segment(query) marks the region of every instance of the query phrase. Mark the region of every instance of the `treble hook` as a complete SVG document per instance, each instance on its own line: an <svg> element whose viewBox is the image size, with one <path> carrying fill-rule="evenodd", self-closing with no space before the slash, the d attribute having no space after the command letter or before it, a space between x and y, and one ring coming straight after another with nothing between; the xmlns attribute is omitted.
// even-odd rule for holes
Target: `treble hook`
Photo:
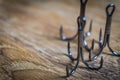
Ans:
<svg viewBox="0 0 120 80"><path fill-rule="evenodd" d="M60 30L60 36L61 40L66 41L70 41L76 38L78 34L77 33L73 36L68 38L64 35L63 34L63 27L61 25ZM85 16L86 5L88 0L80 0L81 6L80 12L80 16ZM86 37L90 36L92 28L92 21L91 19L90 26L88 32L85 33L84 37ZM87 43L87 42L86 41L86 43Z"/></svg>
<svg viewBox="0 0 120 80"><path fill-rule="evenodd" d="M92 41L92 45L91 48L89 48L87 43L85 39L84 37L84 44L83 42L85 50L89 52L89 60L87 61L92 61L91 58L92 58L91 55L91 51L92 51L94 46L95 40ZM97 44L98 42L99 48L101 48L103 44L102 35L102 29L100 27L99 37L99 41L96 41Z"/></svg>
<svg viewBox="0 0 120 80"><path fill-rule="evenodd" d="M78 66L80 58L81 58L82 62L90 69L95 70L100 70L98 69L102 68L103 64L103 59L101 56L100 66L98 67L93 66L89 64L84 60L83 55L83 48L84 34L84 30L86 22L86 18L84 17L80 17L80 15L77 19L78 27L78 47L77 58L74 58L72 55L71 49L70 46L70 42L68 42L68 52L69 58L70 58L72 62L77 61L74 67L70 70L69 68L70 64L69 63L66 67L67 77L71 76L76 70ZM94 46L94 41L92 41L92 42L91 53Z"/></svg>
<svg viewBox="0 0 120 80"><path fill-rule="evenodd" d="M108 20L110 20L110 22L108 21L108 26L110 26L111 27L112 15L115 10L115 5L114 4L111 4L106 8L107 9L106 11L107 11L108 14ZM108 32L108 40L107 39L108 47L109 49L112 52L113 55L118 56L120 57L120 54L115 51L110 47L110 32L111 32L111 28L110 29L108 29L108 31L105 32ZM113 6L113 11L111 12L111 14L108 11L109 6ZM110 23L110 24L109 23Z"/></svg>
<svg viewBox="0 0 120 80"><path fill-rule="evenodd" d="M78 20L79 20L80 19L81 22L79 23L79 22L79 21L77 22L81 25L79 25L78 26L78 46L79 50L78 48L78 53L80 53L82 61L89 69L96 70L100 70L98 69L102 68L103 62L103 58L101 56L100 66L99 67L95 67L89 64L84 60L83 55L83 48L84 34L84 30L86 22L86 18L84 17L80 18L79 17ZM92 47L91 48L91 53L92 51L93 47L94 43L93 45L94 41L93 39Z"/></svg>
<svg viewBox="0 0 120 80"><path fill-rule="evenodd" d="M113 50L110 46L110 38L111 28L112 16L114 12L116 7L115 8L115 4L111 3L106 7L106 16L107 14L106 24L104 36L104 39L102 47L100 48L98 53L93 57L90 59L93 60L97 59L97 58L101 53L106 46L106 43L109 49L112 53L114 55L120 57L120 54ZM111 11L108 9L112 8L112 10Z"/></svg>

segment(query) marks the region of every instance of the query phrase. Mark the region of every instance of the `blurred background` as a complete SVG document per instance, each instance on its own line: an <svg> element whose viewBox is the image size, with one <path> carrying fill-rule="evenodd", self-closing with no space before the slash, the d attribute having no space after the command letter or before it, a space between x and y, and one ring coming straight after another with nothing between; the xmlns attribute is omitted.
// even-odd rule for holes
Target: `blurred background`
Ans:
<svg viewBox="0 0 120 80"><path fill-rule="evenodd" d="M59 33L59 29L61 25L63 26L64 30L64 34L68 37L69 37L76 33L77 29L77 24L76 20L79 15L80 11L80 5L79 0L0 0L0 55L0 80L38 80L64 80L63 76L66 75L65 68L66 63L70 60L63 54L67 54L67 43L60 40ZM100 28L102 28L104 34L104 30L106 21L106 14L105 9L107 5L111 2L115 4L116 8L115 12L113 16L111 36L111 44L112 48L113 48L119 52L120 52L120 0L88 0L86 11L87 25L86 23L85 31L88 31L90 20L93 20L93 28L91 37L87 38L90 43L93 38L97 40L99 39L99 36L98 36ZM80 72L77 72L76 76L72 76L71 80L81 80L79 79L88 80L119 80L120 76L119 74L120 72L120 59L112 56L105 55L109 53L107 48L104 52L104 61L105 61L104 66L99 72L95 72L95 71L92 72L86 69L80 69L79 68ZM76 41L72 42L73 53L76 53L77 49L76 42ZM89 79L91 78L91 75L93 79ZM47 77L45 76L48 75Z"/></svg>

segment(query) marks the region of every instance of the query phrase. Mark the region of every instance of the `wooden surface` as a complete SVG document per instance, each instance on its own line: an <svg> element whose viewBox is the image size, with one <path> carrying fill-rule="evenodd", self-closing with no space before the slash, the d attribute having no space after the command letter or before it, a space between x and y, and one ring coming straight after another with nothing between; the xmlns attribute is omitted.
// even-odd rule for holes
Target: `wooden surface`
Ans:
<svg viewBox="0 0 120 80"><path fill-rule="evenodd" d="M66 80L65 75L66 75L65 66L66 64L70 62L69 58L66 56L67 52L67 42L64 42L59 39L59 31L60 25L64 25L64 33L69 37L73 35L77 30L76 31L77 27L76 19L79 14L79 0L73 1L75 0L17 0L0 0L0 80ZM104 30L106 18L105 10L104 10L106 6L110 1L114 1L117 7L117 9L113 17L112 29L111 36L111 44L112 48L113 48L119 52L120 52L120 1L118 0L89 0L88 2L86 15L87 19L86 32L88 29L89 23L91 19L95 22L93 22L93 27L92 36L87 39L92 40L94 37L97 41L100 27ZM98 71L94 71L83 68L81 67L86 67L81 63L80 63L79 67L74 75L67 79L70 80L119 80L120 78L120 58L109 55L110 54L111 54L107 48L106 48L102 54L102 55L104 59L104 63L103 68ZM76 40L71 43L73 54L76 55L77 47L76 43L77 44ZM85 54L86 59L87 59L86 52L84 52ZM99 62L99 58L96 62L95 63Z"/></svg>

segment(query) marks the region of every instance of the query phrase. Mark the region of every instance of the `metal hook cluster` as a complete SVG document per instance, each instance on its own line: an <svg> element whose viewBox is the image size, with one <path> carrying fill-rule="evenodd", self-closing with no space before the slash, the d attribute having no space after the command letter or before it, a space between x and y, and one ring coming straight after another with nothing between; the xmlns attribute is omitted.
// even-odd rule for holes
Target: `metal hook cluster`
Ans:
<svg viewBox="0 0 120 80"><path fill-rule="evenodd" d="M112 53L115 57L116 56L120 57L120 54L112 49L110 46L110 40L111 30L112 16L114 12L116 7L115 8L115 4L111 3L106 7L106 16L107 16L105 29L104 36L103 43L98 51L98 52L95 56L90 59L93 60L97 59L102 52L103 50L106 46L107 45L109 49ZM108 10L111 8L112 8L112 10Z"/></svg>
<svg viewBox="0 0 120 80"><path fill-rule="evenodd" d="M99 66L93 66L93 65L88 63L88 61L93 61L97 59L99 57L106 45L106 43L109 49L112 53L113 55L118 56L120 57L120 54L114 51L113 50L110 46L110 38L111 28L112 16L115 10L115 5L112 3L109 4L106 8L106 14L107 16L105 30L104 34L104 38L102 41L102 30L100 27L99 39L100 40L96 42L99 44L99 48L98 53L94 56L92 58L91 54L93 53L95 41L93 38L91 45L92 43L91 47L88 47L88 42L87 44L86 38L91 35L92 27L92 21L91 19L89 30L88 32L84 32L84 30L86 23L85 13L86 5L88 0L80 0L81 5L80 14L77 19L78 29L77 33L72 37L68 38L67 37L63 35L63 29L61 26L60 31L60 36L61 40L66 41L68 41L68 55L71 61L71 63L67 65L66 68L67 77L71 76L76 70L79 64L81 58L82 64L83 62L85 66L89 69L94 70L98 70L102 68L103 64L103 57L101 57L100 64ZM78 43L77 54L77 58L74 58L72 54L70 45L70 41L74 40L77 36ZM89 59L87 62L84 58L83 53L83 48L85 48L85 49L89 54ZM71 67L71 64L72 64L75 63L75 65ZM112 10L110 9L111 7L112 9Z"/></svg>
<svg viewBox="0 0 120 80"><path fill-rule="evenodd" d="M69 38L68 38L64 35L63 34L63 27L61 25L60 30L60 36L61 40L65 41L69 41L74 40L77 36L78 34L77 33L73 36ZM80 8L81 12L80 10L80 16L85 16L86 6L88 0L80 0L81 4L81 10ZM84 34L84 37L90 36L92 29L92 19L91 21L89 31Z"/></svg>
<svg viewBox="0 0 120 80"><path fill-rule="evenodd" d="M66 66L67 76L68 77L72 75L76 70L78 66L80 59L80 57L82 61L89 69L96 70L100 70L98 69L102 68L103 63L103 59L101 56L100 66L99 67L91 66L93 65L86 63L88 62L84 60L83 55L83 45L84 37L83 39L84 35L84 31L86 20L86 18L84 17L80 17L80 15L77 19L78 27L78 47L77 58L74 58L72 55L72 54L70 46L70 42L68 40L68 55L72 62L73 64L76 60L77 61L74 67L70 70L69 66L72 64L69 64ZM92 45L93 44L91 48L91 50L93 49L94 41L93 39ZM91 52L93 51L89 51Z"/></svg>

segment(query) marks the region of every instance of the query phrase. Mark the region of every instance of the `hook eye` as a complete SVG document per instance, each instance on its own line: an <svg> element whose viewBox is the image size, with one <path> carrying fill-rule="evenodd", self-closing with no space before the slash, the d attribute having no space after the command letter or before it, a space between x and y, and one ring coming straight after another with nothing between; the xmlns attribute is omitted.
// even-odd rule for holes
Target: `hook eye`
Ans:
<svg viewBox="0 0 120 80"><path fill-rule="evenodd" d="M88 0L80 0L81 2L81 4L86 4Z"/></svg>
<svg viewBox="0 0 120 80"><path fill-rule="evenodd" d="M106 10L107 16L112 16L115 10L115 4L111 3L106 7Z"/></svg>

